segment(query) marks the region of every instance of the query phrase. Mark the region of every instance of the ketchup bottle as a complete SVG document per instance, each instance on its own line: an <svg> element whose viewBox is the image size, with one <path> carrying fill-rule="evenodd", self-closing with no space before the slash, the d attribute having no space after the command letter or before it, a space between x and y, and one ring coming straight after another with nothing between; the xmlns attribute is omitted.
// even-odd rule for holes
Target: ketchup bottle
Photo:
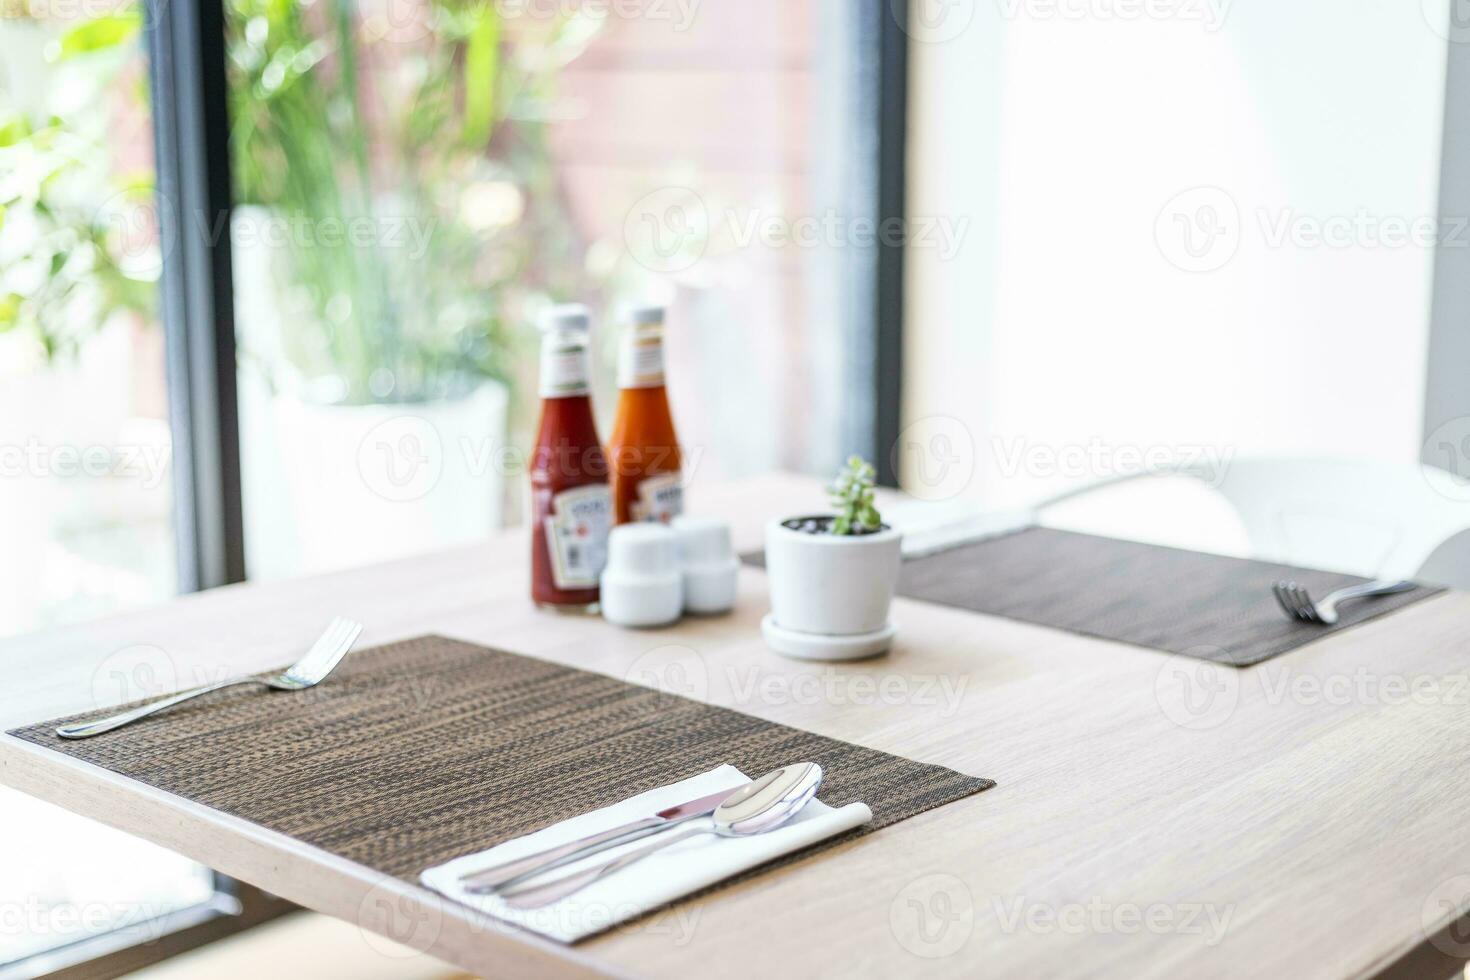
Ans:
<svg viewBox="0 0 1470 980"><path fill-rule="evenodd" d="M541 321L541 418L531 469L533 522L531 598L540 606L560 611L597 612L599 600L599 579L606 560L608 539L613 517L606 459L597 435L590 398L588 357L589 313L583 306L563 306L550 309Z"/></svg>
<svg viewBox="0 0 1470 980"><path fill-rule="evenodd" d="M619 398L607 454L611 470L611 486L616 522L655 521L667 523L683 511L682 459L667 396L664 361L664 308L644 307L631 311L631 322L624 335L619 366Z"/></svg>

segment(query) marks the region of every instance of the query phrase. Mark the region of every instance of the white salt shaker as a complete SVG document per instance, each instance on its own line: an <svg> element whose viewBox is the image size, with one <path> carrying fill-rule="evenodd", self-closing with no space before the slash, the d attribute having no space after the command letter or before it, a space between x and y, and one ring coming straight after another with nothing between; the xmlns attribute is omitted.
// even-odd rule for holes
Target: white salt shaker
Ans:
<svg viewBox="0 0 1470 980"><path fill-rule="evenodd" d="M732 547L730 527L727 522L712 519L681 516L672 521L672 527L677 536L683 575L684 607L687 612L697 614L716 614L731 611L736 597L739 564Z"/></svg>
<svg viewBox="0 0 1470 980"><path fill-rule="evenodd" d="M669 528L658 523L633 523L614 527L609 538L608 560L601 578L600 599L603 618L614 624L627 627L650 627L666 625L679 620L683 606L683 582L678 555L677 535Z"/></svg>

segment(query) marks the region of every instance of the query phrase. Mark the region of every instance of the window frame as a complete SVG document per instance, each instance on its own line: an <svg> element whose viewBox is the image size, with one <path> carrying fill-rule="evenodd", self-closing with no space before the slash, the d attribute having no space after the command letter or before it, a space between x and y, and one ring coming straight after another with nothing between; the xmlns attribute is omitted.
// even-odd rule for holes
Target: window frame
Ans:
<svg viewBox="0 0 1470 980"><path fill-rule="evenodd" d="M173 445L176 538L180 593L245 581L245 565L230 226L232 212L224 12L222 0L147 0L148 49L154 104L159 208L164 264L160 287L166 343L168 401Z"/></svg>
<svg viewBox="0 0 1470 980"><path fill-rule="evenodd" d="M174 515L179 590L182 594L245 580L230 236L210 231L228 227L231 208L223 3L218 0L146 0L144 35L151 93L163 266L158 294L164 323L167 390L173 449ZM115 978L298 910L295 905L213 871L214 894L205 902L111 934L89 937L0 967L0 977ZM138 934L159 937L141 944L132 939Z"/></svg>
<svg viewBox="0 0 1470 980"><path fill-rule="evenodd" d="M875 194L876 228L907 227L908 82L910 38L908 31L908 4L902 0L868 0L877 6L878 26L876 32L877 65L873 112L869 124L876 130ZM887 235L878 235L872 303L873 313L869 343L873 367L868 382L873 392L872 443L868 456L874 463L881 486L899 487L896 451L902 427L906 233L896 243Z"/></svg>
<svg viewBox="0 0 1470 980"><path fill-rule="evenodd" d="M216 874L216 893L209 901L137 924L120 931L79 940L0 967L0 978L47 978L51 980L112 980L300 910L295 905L250 886ZM131 936L136 933L159 937L143 944L133 942Z"/></svg>
<svg viewBox="0 0 1470 980"><path fill-rule="evenodd" d="M1442 235L1435 249L1429 348L1426 369L1425 405L1421 462L1440 467L1454 467L1461 478L1470 478L1470 463L1461 452L1449 459L1428 441L1440 427L1470 415L1470 387L1464 383L1465 370L1470 361L1470 250ZM1457 229L1470 213L1470 183L1463 178L1470 170L1470 45L1447 41L1446 82L1439 183L1438 224L1442 232Z"/></svg>

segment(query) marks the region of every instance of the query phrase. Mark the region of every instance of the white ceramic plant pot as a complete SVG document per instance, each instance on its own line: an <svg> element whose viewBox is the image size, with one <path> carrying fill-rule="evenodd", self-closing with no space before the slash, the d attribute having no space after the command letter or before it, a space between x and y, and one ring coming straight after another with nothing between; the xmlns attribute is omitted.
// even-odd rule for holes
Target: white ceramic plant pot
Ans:
<svg viewBox="0 0 1470 980"><path fill-rule="evenodd" d="M765 554L772 610L766 629L767 640L779 652L808 659L848 659L883 652L892 640L893 630L888 615L900 568L901 533L891 528L867 535L838 536L825 533L812 534L794 530L777 521L767 526Z"/></svg>

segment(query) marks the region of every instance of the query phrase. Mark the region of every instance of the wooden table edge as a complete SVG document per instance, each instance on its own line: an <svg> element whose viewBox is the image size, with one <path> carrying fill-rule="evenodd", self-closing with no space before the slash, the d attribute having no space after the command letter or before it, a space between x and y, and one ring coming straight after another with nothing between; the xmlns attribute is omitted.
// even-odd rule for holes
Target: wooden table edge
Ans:
<svg viewBox="0 0 1470 980"><path fill-rule="evenodd" d="M238 817L197 804L106 769L62 755L7 734L0 734L0 784L158 845L301 906L338 918L461 968L482 975L531 975L551 978L630 977L576 949L482 915L462 905ZM292 865L305 868L311 884L287 874L271 873ZM418 934L426 921L433 938Z"/></svg>

